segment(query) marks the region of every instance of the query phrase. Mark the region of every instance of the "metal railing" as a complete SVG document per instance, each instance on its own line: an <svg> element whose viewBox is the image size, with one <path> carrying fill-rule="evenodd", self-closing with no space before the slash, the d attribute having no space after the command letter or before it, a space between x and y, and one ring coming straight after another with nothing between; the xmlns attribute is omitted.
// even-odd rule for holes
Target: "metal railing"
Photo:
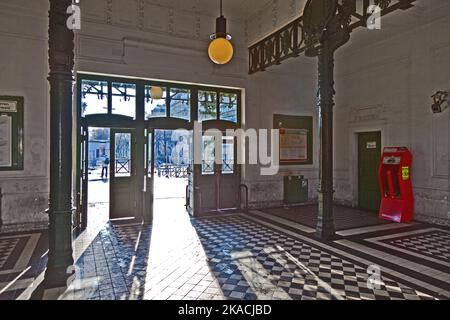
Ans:
<svg viewBox="0 0 450 320"><path fill-rule="evenodd" d="M292 57L297 57L309 48L315 46L307 38L305 32L303 15L294 20L249 47L249 74L264 71L271 66L280 64L284 61ZM369 16L368 9L371 4L369 0L364 0L362 7L358 8L353 0L353 4L350 0L346 5L339 4L338 9L343 19L348 18L348 28L350 31L360 27L366 26ZM411 7L416 0L375 0L375 4L379 5L382 10L380 15L384 16L397 10L405 10Z"/></svg>
<svg viewBox="0 0 450 320"><path fill-rule="evenodd" d="M181 165L166 164L162 165L157 166L157 173L158 177L162 177L161 176L169 178L171 177L180 178L186 178L188 175L188 165Z"/></svg>

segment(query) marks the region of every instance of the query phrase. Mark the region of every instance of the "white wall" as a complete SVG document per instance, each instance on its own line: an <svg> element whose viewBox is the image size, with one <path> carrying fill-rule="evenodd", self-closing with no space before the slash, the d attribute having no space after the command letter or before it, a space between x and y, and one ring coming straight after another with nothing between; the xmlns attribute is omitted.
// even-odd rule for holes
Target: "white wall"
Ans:
<svg viewBox="0 0 450 320"><path fill-rule="evenodd" d="M30 222L44 222L48 219L44 211L48 202L48 125L49 121L48 106L48 87L46 79L47 72L47 19L45 1L12 1L0 0L0 95L9 95L24 96L25 104L25 121L24 125L25 145L24 171L16 172L0 172L0 186L3 192L3 201L1 211L4 224L20 223L25 225Z"/></svg>
<svg viewBox="0 0 450 320"><path fill-rule="evenodd" d="M415 11L413 19L405 22L406 30L400 33L395 33L389 29L380 32L386 39L358 47L358 40L338 53L337 66L336 146L339 146L341 155L336 157L336 186L338 191L335 197L355 203L357 191L356 168L355 132L363 130L382 130L383 146L407 146L414 156L412 178L414 189L416 215L417 219L450 224L450 215L448 198L450 185L449 176L449 129L450 112L434 115L431 111L431 95L438 90L450 89L450 26L448 22L450 15L450 3L430 4L419 11ZM354 36L360 38L370 37L371 31L360 30ZM387 25L405 13L399 11L399 15L385 20Z"/></svg>
<svg viewBox="0 0 450 320"><path fill-rule="evenodd" d="M315 97L317 77L316 72L315 60L306 58L297 63L288 62L278 69L274 68L262 73L251 75L246 85L246 91L247 97L246 101L247 109L246 115L247 123L247 128L268 129L273 129L273 114L312 116L314 125L314 150L313 165L299 166L282 166L278 174L273 176L260 176L260 166L248 166L246 171L245 182L250 188L250 202L255 206L275 205L281 203L283 196L283 175L304 175L310 181L310 194L311 198L317 197L314 191L317 187L318 153L318 144L317 111Z"/></svg>
<svg viewBox="0 0 450 320"><path fill-rule="evenodd" d="M448 23L450 15L450 5L448 1L434 0L430 1L418 0L415 8L383 18L381 31L357 30L352 34L351 42L337 52L335 82L336 89L335 126L335 200L350 205L357 205L357 165L356 132L382 131L382 145L387 146L407 146L412 151L414 158L412 175L417 219L450 225L450 203L449 156L450 152L449 129L450 111L437 115L431 113L431 95L438 90L450 89L450 27ZM285 114L302 115L317 114L315 103L317 75L314 61L312 67L308 58L299 57L258 75L249 77L248 88L257 87L254 91L248 90L248 117L262 108L256 101L262 104L265 111L259 120L259 127L270 125L271 114L283 110ZM267 192L282 187L281 175L264 181L263 177L253 177L253 199L258 201L264 199L281 200L282 190ZM317 166L317 131L315 141L315 163L313 167L298 168L298 172L312 178L314 187L310 188L310 198L316 198ZM279 99L275 102L267 95L278 95ZM266 25L270 25L270 20L264 19ZM286 167L282 171L291 169Z"/></svg>

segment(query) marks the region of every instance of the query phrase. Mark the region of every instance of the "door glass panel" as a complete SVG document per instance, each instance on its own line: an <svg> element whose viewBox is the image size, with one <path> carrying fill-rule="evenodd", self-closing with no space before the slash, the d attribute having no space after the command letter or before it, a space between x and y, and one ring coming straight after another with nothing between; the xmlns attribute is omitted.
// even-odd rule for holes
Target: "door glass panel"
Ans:
<svg viewBox="0 0 450 320"><path fill-rule="evenodd" d="M132 164L131 163L131 140L132 138L131 133L115 133L115 177L130 177L131 175Z"/></svg>
<svg viewBox="0 0 450 320"><path fill-rule="evenodd" d="M237 94L227 93L220 93L220 119L232 122L237 123L238 107L238 98Z"/></svg>
<svg viewBox="0 0 450 320"><path fill-rule="evenodd" d="M81 113L82 117L87 115L98 114L108 114L108 82L104 81L82 80L81 87Z"/></svg>
<svg viewBox="0 0 450 320"><path fill-rule="evenodd" d="M214 120L218 119L217 118L217 96L216 92L210 91L199 91L198 96L198 104L199 102L198 110L198 117L199 121Z"/></svg>
<svg viewBox="0 0 450 320"><path fill-rule="evenodd" d="M191 94L189 89L172 88L170 91L170 117L183 119L190 121L190 109L191 111L190 102L190 96Z"/></svg>
<svg viewBox="0 0 450 320"><path fill-rule="evenodd" d="M214 174L215 154L215 143L214 136L203 136L202 139L203 143L202 144L202 174L206 175L210 174Z"/></svg>
<svg viewBox="0 0 450 320"><path fill-rule="evenodd" d="M145 86L145 111L146 119L161 117L167 117L167 107L166 102L167 92L167 88L163 87L154 87L161 89L163 94L161 99L155 99L152 95L152 86Z"/></svg>
<svg viewBox="0 0 450 320"><path fill-rule="evenodd" d="M136 115L136 84L118 83L112 83L112 114L127 116L135 119Z"/></svg>
<svg viewBox="0 0 450 320"><path fill-rule="evenodd" d="M234 138L232 137L225 137L223 138L222 151L222 173L225 174L230 174L234 173Z"/></svg>

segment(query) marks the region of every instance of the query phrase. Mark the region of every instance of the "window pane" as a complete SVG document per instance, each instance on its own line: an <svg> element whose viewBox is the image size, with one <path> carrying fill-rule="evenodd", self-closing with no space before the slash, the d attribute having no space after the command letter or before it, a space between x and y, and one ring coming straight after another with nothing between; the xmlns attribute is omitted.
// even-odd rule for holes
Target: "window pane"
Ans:
<svg viewBox="0 0 450 320"><path fill-rule="evenodd" d="M136 115L136 85L132 84L120 83L112 83L112 113L117 115L121 115L131 117L134 119Z"/></svg>
<svg viewBox="0 0 450 320"><path fill-rule="evenodd" d="M199 102L198 110L198 117L199 121L214 120L218 119L217 118L217 96L216 92L206 91L199 91L198 96L198 104Z"/></svg>
<svg viewBox="0 0 450 320"><path fill-rule="evenodd" d="M167 115L167 107L166 102L167 92L167 88L163 87L159 87L163 90L163 95L162 99L153 99L151 91L152 90L152 86L145 86L145 109L146 119L154 118L159 117L166 117Z"/></svg>
<svg viewBox="0 0 450 320"><path fill-rule="evenodd" d="M237 94L227 93L220 93L220 119L232 122L237 123L238 119L237 120L238 111Z"/></svg>
<svg viewBox="0 0 450 320"><path fill-rule="evenodd" d="M108 84L106 81L102 81L82 80L81 87L81 113L82 117L87 115L98 114L108 114Z"/></svg>
<svg viewBox="0 0 450 320"><path fill-rule="evenodd" d="M170 117L182 119L190 121L190 109L191 111L190 102L190 90L186 89L172 88L170 91Z"/></svg>
<svg viewBox="0 0 450 320"><path fill-rule="evenodd" d="M131 177L131 133L115 133L115 177Z"/></svg>
<svg viewBox="0 0 450 320"><path fill-rule="evenodd" d="M222 173L225 174L230 174L234 173L234 138L232 137L225 137L223 138L222 151Z"/></svg>
<svg viewBox="0 0 450 320"><path fill-rule="evenodd" d="M214 137L212 136L203 136L202 139L203 143L202 144L202 174L214 174L215 154Z"/></svg>

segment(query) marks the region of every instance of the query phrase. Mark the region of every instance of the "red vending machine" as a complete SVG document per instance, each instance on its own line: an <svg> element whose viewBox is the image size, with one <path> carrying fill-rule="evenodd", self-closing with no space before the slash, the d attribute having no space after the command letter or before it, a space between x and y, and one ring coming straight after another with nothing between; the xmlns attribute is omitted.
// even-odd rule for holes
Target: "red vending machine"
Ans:
<svg viewBox="0 0 450 320"><path fill-rule="evenodd" d="M381 205L379 215L380 219L390 220L396 222L408 223L412 220L414 207L414 203L411 176L412 154L406 147L386 147L384 149L379 170L379 182L381 190Z"/></svg>

